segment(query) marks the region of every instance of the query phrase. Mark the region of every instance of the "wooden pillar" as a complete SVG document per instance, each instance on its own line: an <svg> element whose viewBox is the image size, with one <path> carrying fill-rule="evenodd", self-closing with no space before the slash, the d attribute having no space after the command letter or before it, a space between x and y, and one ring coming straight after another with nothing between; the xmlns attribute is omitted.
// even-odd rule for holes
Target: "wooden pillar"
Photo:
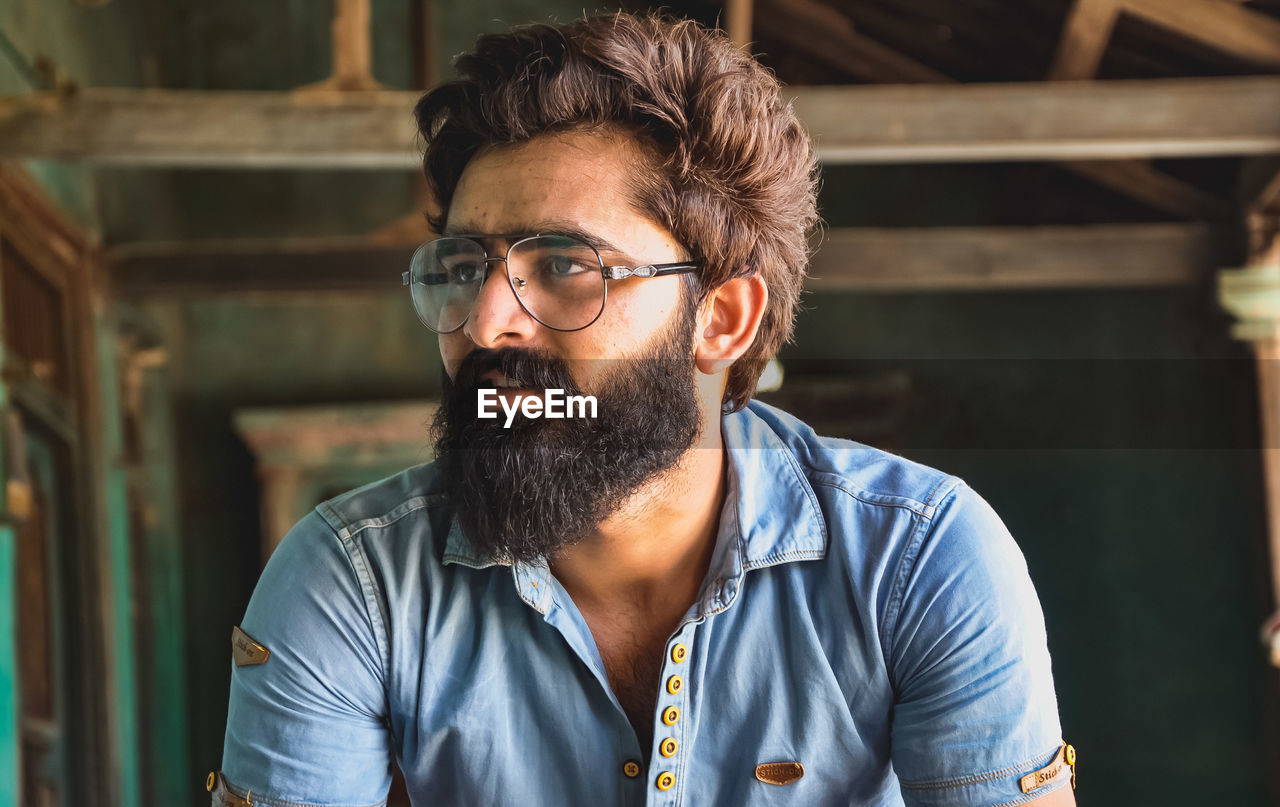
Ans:
<svg viewBox="0 0 1280 807"><path fill-rule="evenodd" d="M727 0L725 11L727 32L732 42L745 50L749 50L753 23L753 12L752 0Z"/></svg>
<svg viewBox="0 0 1280 807"><path fill-rule="evenodd" d="M1251 343L1257 364L1264 486L1266 500L1270 574L1276 611L1264 626L1264 640L1269 644L1272 664L1280 668L1280 238L1276 234L1280 229L1280 216L1255 214L1249 218L1253 243L1252 256L1247 268L1220 270L1218 280L1219 302L1239 320L1233 328L1233 335Z"/></svg>
<svg viewBox="0 0 1280 807"><path fill-rule="evenodd" d="M335 0L333 20L331 26L332 44L332 75L327 79L298 88L294 92L305 95L345 92L382 90L387 89L374 79L372 73L371 21L370 0Z"/></svg>

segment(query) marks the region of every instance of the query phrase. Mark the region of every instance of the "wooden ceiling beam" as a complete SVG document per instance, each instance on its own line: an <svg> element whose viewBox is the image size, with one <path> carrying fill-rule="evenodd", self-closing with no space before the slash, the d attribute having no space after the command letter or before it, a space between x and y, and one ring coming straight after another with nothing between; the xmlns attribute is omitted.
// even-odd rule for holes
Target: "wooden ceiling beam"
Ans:
<svg viewBox="0 0 1280 807"><path fill-rule="evenodd" d="M415 144L416 130L411 111L422 93L385 91L312 93L85 89L69 95L46 93L0 96L0 159L49 158L122 165L219 168L409 168L419 166L422 157Z"/></svg>
<svg viewBox="0 0 1280 807"><path fill-rule="evenodd" d="M1064 168L1095 183L1182 218L1218 220L1227 218L1232 212L1230 205L1190 184L1155 169L1149 160L1113 160L1109 161L1080 161L1061 164ZM1067 18L1054 61L1049 71L1048 80L1088 80L1094 78L1111 37L1123 0L1075 0Z"/></svg>
<svg viewBox="0 0 1280 807"><path fill-rule="evenodd" d="M830 163L1085 160L1160 157L1194 157L1280 153L1280 77L1246 77L1242 78L1179 79L926 86L815 87L797 91L795 104L799 115L816 138L821 158Z"/></svg>
<svg viewBox="0 0 1280 807"><path fill-rule="evenodd" d="M815 291L885 291L1034 289L1076 287L1141 287L1189 285L1198 282L1222 264L1225 240L1215 229L1199 224L1164 224L1156 225L1099 225L1066 227L841 229L828 232L812 262L806 287Z"/></svg>
<svg viewBox="0 0 1280 807"><path fill-rule="evenodd" d="M924 86L862 86L789 88L799 116L816 139L820 157L828 163L936 162L1104 159L1151 157L1197 157L1280 153L1280 77L1223 78ZM421 160L411 112L419 92L342 93L312 99L284 93L86 89L69 96L46 93L0 96L0 159L55 158L106 164L206 167L417 169Z"/></svg>
<svg viewBox="0 0 1280 807"><path fill-rule="evenodd" d="M1043 227L839 229L827 230L812 259L807 287L815 291L899 291L1029 289L1069 287L1166 286L1193 284L1222 263L1226 239L1219 230L1198 224ZM357 291L403 293L399 277L418 242L381 244L369 238L343 238L121 245L106 252L114 292L126 296L202 293Z"/></svg>
<svg viewBox="0 0 1280 807"><path fill-rule="evenodd" d="M373 78L372 68L371 19L369 0L335 0L331 29L332 75L327 79L298 88L297 93L319 93L381 90L386 88Z"/></svg>
<svg viewBox="0 0 1280 807"><path fill-rule="evenodd" d="M1094 78L1111 35L1119 12L1118 0L1075 0L1068 15L1055 57L1047 77L1050 80L1078 80Z"/></svg>
<svg viewBox="0 0 1280 807"><path fill-rule="evenodd" d="M1280 69L1280 20L1249 9L1232 0L1119 0L1126 12L1252 63L1274 69Z"/></svg>
<svg viewBox="0 0 1280 807"><path fill-rule="evenodd" d="M832 6L813 0L757 0L755 7L756 25L774 38L831 66L864 81L888 84L919 83L941 83L951 81L946 76L856 31L851 20Z"/></svg>
<svg viewBox="0 0 1280 807"><path fill-rule="evenodd" d="M1148 160L1113 160L1109 161L1084 161L1061 163L1061 167L1102 186L1166 212L1190 220L1226 220L1234 214L1234 208L1228 202L1193 185L1156 169Z"/></svg>
<svg viewBox="0 0 1280 807"><path fill-rule="evenodd" d="M1241 210L1274 210L1280 213L1280 155L1249 158L1243 161L1239 173L1237 202Z"/></svg>
<svg viewBox="0 0 1280 807"><path fill-rule="evenodd" d="M725 8L726 16L726 30L731 41L739 47L749 51L753 26L753 0L726 0Z"/></svg>

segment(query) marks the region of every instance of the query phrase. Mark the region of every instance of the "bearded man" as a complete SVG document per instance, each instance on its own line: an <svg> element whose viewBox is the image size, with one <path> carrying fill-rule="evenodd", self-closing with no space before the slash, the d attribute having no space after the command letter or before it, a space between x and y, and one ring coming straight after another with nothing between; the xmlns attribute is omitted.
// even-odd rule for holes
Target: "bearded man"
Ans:
<svg viewBox="0 0 1280 807"><path fill-rule="evenodd" d="M1021 554L993 510L960 479L866 446L818 437L800 421L750 399L764 364L790 335L816 215L815 151L773 77L721 35L690 23L616 14L485 37L456 63L462 78L426 94L416 109L440 237L419 248L404 278L422 323L437 333L447 379L435 427L436 460L323 503L290 532L269 562L233 642L233 681L222 771L209 777L215 805L366 805L384 803L394 759L415 804L428 805L1073 805L1074 750L1062 742L1041 612ZM596 413L547 418L551 391L596 399Z"/></svg>

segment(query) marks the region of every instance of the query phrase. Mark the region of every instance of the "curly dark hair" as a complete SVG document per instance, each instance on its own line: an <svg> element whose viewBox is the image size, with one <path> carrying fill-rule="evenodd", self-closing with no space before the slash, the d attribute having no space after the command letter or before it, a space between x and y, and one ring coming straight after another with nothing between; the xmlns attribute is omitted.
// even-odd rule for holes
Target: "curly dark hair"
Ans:
<svg viewBox="0 0 1280 807"><path fill-rule="evenodd" d="M808 234L816 222L817 163L813 146L773 74L720 33L692 21L617 13L589 17L558 27L540 24L478 38L474 50L455 59L460 78L424 94L413 112L426 145L423 165L436 209L428 219L441 232L459 179L469 160L483 147L526 142L544 134L617 126L632 135L645 157L631 184L634 208L669 230L703 265L695 283L700 302L713 289L733 278L758 274L768 286L769 299L756 339L730 370L722 406L728 412L746 406L765 364L790 337L809 256Z"/></svg>

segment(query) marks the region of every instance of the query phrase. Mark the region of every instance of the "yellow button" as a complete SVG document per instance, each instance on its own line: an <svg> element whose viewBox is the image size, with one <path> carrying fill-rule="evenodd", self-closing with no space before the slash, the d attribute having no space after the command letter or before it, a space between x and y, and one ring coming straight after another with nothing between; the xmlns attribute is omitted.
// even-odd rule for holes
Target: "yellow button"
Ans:
<svg viewBox="0 0 1280 807"><path fill-rule="evenodd" d="M668 692L673 695L677 694L681 691L683 682L681 675L673 675L668 679L666 687Z"/></svg>
<svg viewBox="0 0 1280 807"><path fill-rule="evenodd" d="M687 647L681 643L677 643L672 647L671 654L671 658L673 662L678 663L683 662L687 655Z"/></svg>
<svg viewBox="0 0 1280 807"><path fill-rule="evenodd" d="M662 713L662 720L667 725L674 725L678 722L680 713L678 708L674 706L668 706Z"/></svg>
<svg viewBox="0 0 1280 807"><path fill-rule="evenodd" d="M206 791L212 792L216 784L216 772L209 772L206 782Z"/></svg>
<svg viewBox="0 0 1280 807"><path fill-rule="evenodd" d="M672 789L675 783L675 778L673 774L669 772L663 772L658 777L656 783L659 790L666 791Z"/></svg>
<svg viewBox="0 0 1280 807"><path fill-rule="evenodd" d="M665 757L671 757L675 755L678 749L678 742L673 738L667 738L660 744L660 753Z"/></svg>
<svg viewBox="0 0 1280 807"><path fill-rule="evenodd" d="M1066 744L1065 753L1065 758L1068 765L1074 766L1076 763L1076 750L1072 744Z"/></svg>
<svg viewBox="0 0 1280 807"><path fill-rule="evenodd" d="M629 778L636 778L640 773L640 767L637 762L630 760L623 765L623 773Z"/></svg>

